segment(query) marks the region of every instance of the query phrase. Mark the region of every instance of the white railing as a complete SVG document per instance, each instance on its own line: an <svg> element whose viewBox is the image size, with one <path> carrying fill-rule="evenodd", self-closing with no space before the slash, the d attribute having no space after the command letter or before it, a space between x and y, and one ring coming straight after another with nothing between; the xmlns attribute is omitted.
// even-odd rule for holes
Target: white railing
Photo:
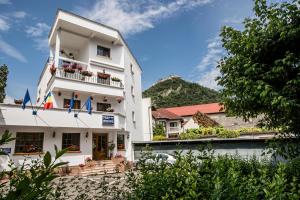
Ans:
<svg viewBox="0 0 300 200"><path fill-rule="evenodd" d="M114 81L109 77L105 78L107 79L100 78L96 75L89 72L87 72L92 74L87 75L85 75L81 72L86 71L88 64L86 63L70 59L61 57L59 60L59 63L58 67L55 72L55 77L63 78L80 81L97 84L106 85L115 87L122 88L124 87L121 81Z"/></svg>
<svg viewBox="0 0 300 200"><path fill-rule="evenodd" d="M177 132L181 129L179 127L169 127L169 132Z"/></svg>

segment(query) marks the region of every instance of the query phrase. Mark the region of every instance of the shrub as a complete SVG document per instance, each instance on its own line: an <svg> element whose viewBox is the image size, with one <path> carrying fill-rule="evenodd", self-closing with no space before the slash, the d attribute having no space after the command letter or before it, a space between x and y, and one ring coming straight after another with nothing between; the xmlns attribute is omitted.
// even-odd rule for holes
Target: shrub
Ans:
<svg viewBox="0 0 300 200"><path fill-rule="evenodd" d="M165 162L156 160L150 163L146 160L154 157L148 152L141 160L140 169L138 173L134 172L129 173L127 177L128 187L128 199L138 200L139 199L147 200L154 199L245 199L300 199L300 192L299 177L288 171L287 163L273 163L267 160L260 161L254 157L246 159L236 156L221 155L214 157L212 152L206 151L200 151L197 155L190 152L184 155L179 152L175 153L176 161L172 166Z"/></svg>
<svg viewBox="0 0 300 200"><path fill-rule="evenodd" d="M167 136L161 135L154 135L153 137L153 141L160 141L168 139L165 137Z"/></svg>

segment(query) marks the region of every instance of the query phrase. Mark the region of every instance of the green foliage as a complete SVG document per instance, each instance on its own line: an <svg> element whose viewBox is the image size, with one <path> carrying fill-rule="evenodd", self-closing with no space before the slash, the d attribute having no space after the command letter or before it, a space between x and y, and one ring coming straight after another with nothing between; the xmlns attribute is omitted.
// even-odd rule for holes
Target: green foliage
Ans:
<svg viewBox="0 0 300 200"><path fill-rule="evenodd" d="M6 95L5 93L5 89L7 80L8 72L9 74L8 69L8 68L5 64L1 66L0 67L0 103L3 103L4 100Z"/></svg>
<svg viewBox="0 0 300 200"><path fill-rule="evenodd" d="M206 136L214 136L222 138L234 138L238 137L242 134L253 134L262 133L266 131L265 129L259 128L242 128L234 130L224 129L226 128L220 127L210 127L204 128L206 127L201 127L197 129L190 129L186 130L186 132L180 134L179 137L181 139L197 139L202 138Z"/></svg>
<svg viewBox="0 0 300 200"><path fill-rule="evenodd" d="M221 34L223 46L229 54L221 60L219 67L222 76L218 78L218 82L223 88L221 91L222 100L228 113L246 118L255 117L261 115L265 118L261 121L269 128L279 128L285 133L295 135L299 138L300 128L300 70L299 66L300 60L300 18L299 1L295 0L275 4L267 5L266 0L256 0L254 8L255 18L244 20L244 29L240 31L230 27L223 27ZM294 155L299 155L300 151L299 139L297 141Z"/></svg>
<svg viewBox="0 0 300 200"><path fill-rule="evenodd" d="M165 130L163 125L159 123L155 123L153 127L153 135L165 135Z"/></svg>
<svg viewBox="0 0 300 200"><path fill-rule="evenodd" d="M153 141L159 141L166 140L167 139L165 135L154 135L153 137Z"/></svg>
<svg viewBox="0 0 300 200"><path fill-rule="evenodd" d="M58 151L55 145L56 154L55 158L52 162L51 154L47 151L43 159L32 160L30 164L25 160L22 165L17 167L11 162L9 171L4 171L0 172L0 180L4 179L8 179L8 182L0 184L0 200L21 200L44 199L49 199L54 198L54 189L51 183L57 176L55 173L57 167L68 164L65 162L59 162L58 160L68 149ZM0 140L0 146L14 139L11 134L6 131L2 136Z"/></svg>
<svg viewBox="0 0 300 200"><path fill-rule="evenodd" d="M176 160L175 164L171 165L153 158L152 152L146 152L141 159L140 169L137 174L133 172L128 174L127 181L129 190L128 195L129 199L137 200L141 199L145 200L164 199L222 199L226 200L237 199L243 200L256 199L300 199L300 177L293 174L287 171L287 164L281 163L275 163L265 160L260 161L254 157L253 158L243 159L237 156L220 155L214 158L212 151L199 151L196 155L190 152L185 155L179 152L175 153ZM155 162L151 163L147 162L147 159L154 159Z"/></svg>
<svg viewBox="0 0 300 200"><path fill-rule="evenodd" d="M195 83L188 82L182 79L177 77L173 77L155 84L151 87L143 92L143 97L151 97L153 106L158 107L156 108L169 107L181 106L188 105L192 105L204 103L218 102L220 100L219 93L211 89L207 88Z"/></svg>

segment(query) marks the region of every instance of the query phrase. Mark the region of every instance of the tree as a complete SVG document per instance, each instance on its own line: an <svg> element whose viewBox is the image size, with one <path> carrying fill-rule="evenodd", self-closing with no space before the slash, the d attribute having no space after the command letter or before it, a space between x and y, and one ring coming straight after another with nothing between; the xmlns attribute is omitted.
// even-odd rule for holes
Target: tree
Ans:
<svg viewBox="0 0 300 200"><path fill-rule="evenodd" d="M0 103L3 103L4 100L6 95L5 93L5 89L7 80L8 72L8 68L4 63L0 68Z"/></svg>
<svg viewBox="0 0 300 200"><path fill-rule="evenodd" d="M244 19L244 30L240 31L230 27L223 27L220 34L222 38L223 46L227 51L227 56L220 61L219 67L221 75L218 79L218 83L224 88L221 90L222 100L228 113L243 117L247 119L251 117L263 116L262 124L270 128L278 128L284 132L288 136L295 136L299 139L300 127L300 71L299 67L300 55L300 18L299 1L294 0L290 2L279 3L267 5L266 0L256 0L254 7L255 17ZM299 155L299 141L296 149L295 155Z"/></svg>
<svg viewBox="0 0 300 200"><path fill-rule="evenodd" d="M153 134L156 135L165 135L165 130L163 125L159 123L155 123L155 125L153 127Z"/></svg>

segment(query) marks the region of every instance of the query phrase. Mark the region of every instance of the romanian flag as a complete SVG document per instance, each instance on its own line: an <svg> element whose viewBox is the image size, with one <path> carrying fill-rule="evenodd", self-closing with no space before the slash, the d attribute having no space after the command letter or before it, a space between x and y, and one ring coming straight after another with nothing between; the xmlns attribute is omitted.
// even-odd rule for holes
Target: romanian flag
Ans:
<svg viewBox="0 0 300 200"><path fill-rule="evenodd" d="M52 109L53 107L52 95L50 91L47 96L46 95L44 102L45 100L44 109Z"/></svg>

